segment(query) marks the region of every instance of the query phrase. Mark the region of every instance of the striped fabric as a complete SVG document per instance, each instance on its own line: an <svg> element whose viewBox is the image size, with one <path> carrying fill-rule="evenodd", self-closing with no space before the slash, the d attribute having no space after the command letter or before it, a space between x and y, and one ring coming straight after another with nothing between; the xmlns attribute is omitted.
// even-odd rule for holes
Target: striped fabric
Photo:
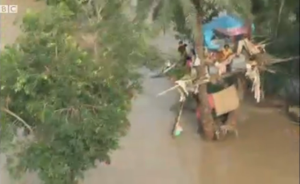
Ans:
<svg viewBox="0 0 300 184"><path fill-rule="evenodd" d="M248 34L249 30L248 32L249 29L246 27L240 27L238 28L222 29L216 29L217 31L223 34L230 36L235 36L243 34Z"/></svg>

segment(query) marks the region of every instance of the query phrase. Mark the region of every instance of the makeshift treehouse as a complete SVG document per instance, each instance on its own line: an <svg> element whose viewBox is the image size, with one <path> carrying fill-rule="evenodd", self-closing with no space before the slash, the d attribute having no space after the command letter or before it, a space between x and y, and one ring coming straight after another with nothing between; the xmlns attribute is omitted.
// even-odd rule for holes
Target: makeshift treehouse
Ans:
<svg viewBox="0 0 300 184"><path fill-rule="evenodd" d="M192 65L188 73L183 77L175 82L175 86L158 94L160 96L172 90L177 89L180 95L180 109L174 128L174 134L179 135L182 130L179 122L182 111L183 105L187 98L191 93L196 99L197 97L199 85L207 83L218 83L224 79L230 77L236 77L238 82L236 86L229 87L223 91L224 94L231 95L234 101L239 101L239 96L243 95L244 89L241 76L245 76L252 81L252 90L254 93L254 97L258 103L263 96L263 92L260 82L260 70L268 70L267 66L276 63L290 60L292 58L284 59L277 59L265 52L265 43L262 42L255 45L251 39L251 35L254 30L254 25L244 21L234 16L225 15L227 16L218 17L203 26L203 31L205 51L205 61L200 61L197 55L191 56L193 65ZM206 78L201 78L197 77L196 67L202 62L205 62L207 69ZM216 125L216 135L224 134L233 129L231 125L227 124ZM233 113L238 107L240 103L236 103L232 107L228 107L217 115L222 115L228 113ZM225 45L228 45L233 52L224 59L222 51ZM211 108L216 108L218 105L216 99L212 99Z"/></svg>

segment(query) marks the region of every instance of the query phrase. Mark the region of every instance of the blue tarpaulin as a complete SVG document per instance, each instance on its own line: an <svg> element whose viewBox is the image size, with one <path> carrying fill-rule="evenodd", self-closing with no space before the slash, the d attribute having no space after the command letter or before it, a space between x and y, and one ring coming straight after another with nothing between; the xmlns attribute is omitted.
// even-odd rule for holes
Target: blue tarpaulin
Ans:
<svg viewBox="0 0 300 184"><path fill-rule="evenodd" d="M240 28L244 26L245 25L243 21L240 19L234 16L225 15L225 16L218 17L214 19L210 22L206 24L203 25L203 29L204 43L207 48L213 50L219 49L220 46L213 43L211 41L214 35L215 35L214 30L219 29L225 29L223 30L229 29Z"/></svg>

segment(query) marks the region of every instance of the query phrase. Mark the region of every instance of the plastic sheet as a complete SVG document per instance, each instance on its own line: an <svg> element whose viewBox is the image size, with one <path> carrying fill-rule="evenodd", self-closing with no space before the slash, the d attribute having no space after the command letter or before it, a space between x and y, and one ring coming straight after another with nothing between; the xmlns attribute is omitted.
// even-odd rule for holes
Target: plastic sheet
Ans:
<svg viewBox="0 0 300 184"><path fill-rule="evenodd" d="M212 39L215 35L215 30L217 30L220 32L225 33L232 36L234 35L245 34L248 30L245 25L244 21L235 16L231 15L226 15L224 16L218 17L214 19L210 22L206 24L203 25L203 29L204 43L207 48L211 50L217 50L221 48L221 46L216 43L212 42ZM252 32L254 29L254 25L252 25Z"/></svg>

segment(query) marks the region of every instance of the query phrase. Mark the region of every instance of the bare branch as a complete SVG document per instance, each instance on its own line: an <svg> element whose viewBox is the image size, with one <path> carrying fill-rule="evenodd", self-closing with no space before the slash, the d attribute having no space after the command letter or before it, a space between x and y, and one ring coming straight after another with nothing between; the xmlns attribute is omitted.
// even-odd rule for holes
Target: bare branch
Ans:
<svg viewBox="0 0 300 184"><path fill-rule="evenodd" d="M33 130L30 125L27 124L24 120L14 113L8 109L3 107L2 106L1 110L14 117L21 122L22 122L23 125L28 129L31 134L33 133Z"/></svg>

